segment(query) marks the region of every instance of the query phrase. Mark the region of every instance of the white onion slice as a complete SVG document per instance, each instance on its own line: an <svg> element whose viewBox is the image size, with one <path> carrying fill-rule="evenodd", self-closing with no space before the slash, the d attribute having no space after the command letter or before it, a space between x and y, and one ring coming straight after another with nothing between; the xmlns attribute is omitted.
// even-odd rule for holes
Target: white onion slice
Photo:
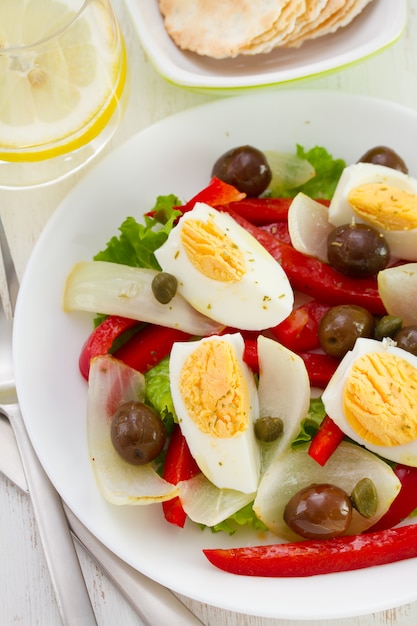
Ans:
<svg viewBox="0 0 417 626"><path fill-rule="evenodd" d="M125 317L181 330L194 335L204 336L218 333L225 327L198 312L181 296L177 293L168 304L162 304L156 300L151 289L152 281L157 271L150 269L131 267L126 265L101 261L87 261L77 263L72 270L67 279L64 292L63 303L64 310L69 311L79 310L112 315L119 315Z"/></svg>
<svg viewBox="0 0 417 626"><path fill-rule="evenodd" d="M408 263L403 265L391 267L380 271L378 275L378 290L383 303L388 313L400 317L404 325L417 324L417 263Z"/></svg>
<svg viewBox="0 0 417 626"><path fill-rule="evenodd" d="M283 433L275 442L263 446L263 472L273 459L287 449L300 430L301 421L306 415L309 409L310 399L310 386L308 374L304 363L301 357L283 346L276 341L262 336L258 336L259 379L258 392L260 417L280 417L283 422Z"/></svg>
<svg viewBox="0 0 417 626"><path fill-rule="evenodd" d="M373 481L378 495L377 511L372 517L367 519L354 510L347 534L359 534L377 522L386 512L402 486L390 466L375 455L352 443L342 442L324 466L320 465L308 455L309 443L294 450L289 449L275 460L261 480L253 507L256 514L274 534L289 541L300 540L300 537L291 531L283 519L284 509L289 500L300 490L315 483L329 483L344 489L349 496L356 484L362 479L366 477Z"/></svg>
<svg viewBox="0 0 417 626"><path fill-rule="evenodd" d="M279 195L282 190L293 189L302 185L315 176L316 172L314 168L307 159L303 159L291 153L267 150L264 153L272 172L272 179L268 187L275 195Z"/></svg>
<svg viewBox="0 0 417 626"><path fill-rule="evenodd" d="M220 489L214 485L207 479L203 473L201 473L188 480L179 482L181 503L188 516L192 521L209 526L213 526L223 521L247 504L253 501L255 494L248 494L238 491L230 489Z"/></svg>
<svg viewBox="0 0 417 626"><path fill-rule="evenodd" d="M144 401L145 384L143 375L109 355L92 358L90 367L87 406L87 433L89 454L99 489L107 501L119 505L141 505L168 500L179 494L179 489L161 478L150 464L135 466L128 463L116 452L111 440L110 430L112 417L119 406L125 402L133 400Z"/></svg>
<svg viewBox="0 0 417 626"><path fill-rule="evenodd" d="M288 214L288 227L292 245L300 252L306 255L314 257L324 262L328 263L327 252L327 238L329 233L334 230L334 226L328 222L328 207L302 193L298 193L293 200L290 206Z"/></svg>

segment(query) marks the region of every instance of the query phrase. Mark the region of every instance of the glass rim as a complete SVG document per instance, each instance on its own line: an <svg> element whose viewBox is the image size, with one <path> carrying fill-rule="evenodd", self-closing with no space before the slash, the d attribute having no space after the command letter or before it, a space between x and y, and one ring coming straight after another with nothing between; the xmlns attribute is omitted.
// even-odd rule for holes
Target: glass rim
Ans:
<svg viewBox="0 0 417 626"><path fill-rule="evenodd" d="M68 21L55 31L42 38L29 43L19 44L13 44L9 45L5 44L0 45L0 56L14 52L19 53L39 47L60 36L76 22L89 4L90 4L95 0L80 0L80 7L72 17ZM107 3L110 8L109 3Z"/></svg>

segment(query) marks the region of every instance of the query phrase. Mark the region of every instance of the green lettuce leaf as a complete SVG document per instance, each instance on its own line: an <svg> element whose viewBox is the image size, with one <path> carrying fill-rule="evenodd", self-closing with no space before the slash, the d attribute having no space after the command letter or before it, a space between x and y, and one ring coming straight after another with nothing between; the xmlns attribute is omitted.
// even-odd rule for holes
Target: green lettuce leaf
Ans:
<svg viewBox="0 0 417 626"><path fill-rule="evenodd" d="M213 533L223 531L230 535L234 534L238 529L240 527L247 526L251 527L255 531L263 531L268 529L264 524L255 514L253 510L253 502L243 507L227 519L211 527L210 528Z"/></svg>
<svg viewBox="0 0 417 626"><path fill-rule="evenodd" d="M182 204L174 194L164 196L159 196L152 211L153 216L144 216L144 224L138 222L132 217L127 217L119 228L120 236L112 236L105 249L94 255L94 260L118 263L136 267L148 268L157 270L161 269L153 252L165 242L177 218L182 213L174 208Z"/></svg>
<svg viewBox="0 0 417 626"><path fill-rule="evenodd" d="M315 169L317 175L298 188L297 192L302 192L313 198L318 198L331 199L343 170L346 166L344 159L334 159L332 155L323 147L317 146L307 151L301 146L297 144L297 156L307 159Z"/></svg>
<svg viewBox="0 0 417 626"><path fill-rule="evenodd" d="M310 405L308 413L301 423L301 428L299 433L290 446L294 448L311 441L315 434L318 430L321 423L325 416L325 409L321 398L312 398L310 401Z"/></svg>
<svg viewBox="0 0 417 626"><path fill-rule="evenodd" d="M147 403L151 406L159 413L169 435L172 431L174 423L178 421L175 411L170 390L169 371L169 356L145 373L145 398Z"/></svg>

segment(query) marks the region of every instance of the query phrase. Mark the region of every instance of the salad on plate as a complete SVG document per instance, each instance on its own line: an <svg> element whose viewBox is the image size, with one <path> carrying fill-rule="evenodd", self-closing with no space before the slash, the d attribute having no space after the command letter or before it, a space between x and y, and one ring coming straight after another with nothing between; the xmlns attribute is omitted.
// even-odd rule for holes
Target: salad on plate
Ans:
<svg viewBox="0 0 417 626"><path fill-rule="evenodd" d="M335 158L320 146L307 150L297 144L295 153L263 152L252 146L239 146L220 156L208 177L208 185L184 204L174 195L160 196L141 224L128 216L106 247L90 260L82 260L73 267L64 289L64 307L66 311L84 310L95 314L95 326L82 348L78 368L88 383L87 432L90 458L102 496L114 505L161 505L166 522L181 527L192 522L216 532L235 533L244 525L253 529L253 546L204 551L211 564L235 574L266 576L303 576L365 567L417 556L417 527L410 516L417 507L417 322L414 305L417 286L417 184L400 155L383 146L372 148L352 165ZM271 538L267 545L256 545L259 536Z"/></svg>

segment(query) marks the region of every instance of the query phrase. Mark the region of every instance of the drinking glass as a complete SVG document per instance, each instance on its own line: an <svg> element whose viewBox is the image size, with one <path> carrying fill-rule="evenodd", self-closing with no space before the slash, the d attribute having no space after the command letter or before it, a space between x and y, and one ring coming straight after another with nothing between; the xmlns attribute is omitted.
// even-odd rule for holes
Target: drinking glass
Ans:
<svg viewBox="0 0 417 626"><path fill-rule="evenodd" d="M0 187L11 188L34 186L62 179L85 165L105 146L119 124L127 95L127 70L125 45L110 0L0 0Z"/></svg>

